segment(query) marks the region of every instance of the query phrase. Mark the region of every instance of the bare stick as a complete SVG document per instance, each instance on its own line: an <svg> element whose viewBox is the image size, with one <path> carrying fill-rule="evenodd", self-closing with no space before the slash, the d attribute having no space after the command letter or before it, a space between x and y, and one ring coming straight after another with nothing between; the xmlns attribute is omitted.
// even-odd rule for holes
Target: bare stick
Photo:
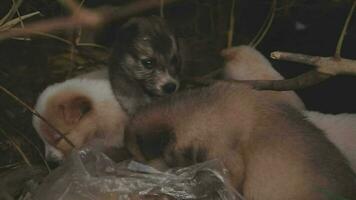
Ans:
<svg viewBox="0 0 356 200"><path fill-rule="evenodd" d="M38 154L41 158L41 159L46 167L48 172L49 172L50 174L51 170L48 163L45 158L43 154L42 154L40 150L31 140L18 130L15 129L18 134L19 135L28 143L32 146L34 147Z"/></svg>
<svg viewBox="0 0 356 200"><path fill-rule="evenodd" d="M310 65L315 66L314 70L301 75L291 79L275 81L259 81L255 82L257 88L263 89L280 90L290 90L303 88L320 83L321 82L332 76L341 75L356 75L356 60L345 59L341 57L341 51L345 35L349 25L353 13L356 6L356 0L354 0L353 4L348 15L339 38L334 57L328 57L312 56L308 55L285 52L272 52L271 55L272 59L291 61Z"/></svg>
<svg viewBox="0 0 356 200"><path fill-rule="evenodd" d="M70 16L54 18L28 24L25 29L20 29L16 28L1 32L0 35L0 40L2 40L13 37L29 35L32 35L33 32L48 32L75 28L79 26L90 28L96 28L100 26L113 20L121 19L127 17L131 16L144 11L160 6L160 0L140 0L133 3L120 7L103 7L96 9L92 9L82 8ZM76 8L76 4L72 5L73 1L69 0L65 0L66 4L72 10ZM174 2L179 0L165 0L166 5Z"/></svg>
<svg viewBox="0 0 356 200"><path fill-rule="evenodd" d="M4 130L0 128L0 132L10 141L12 145L20 155L28 166L31 167L32 167L32 164L31 163L24 152L23 151L13 139L14 138L12 138L9 136L8 135Z"/></svg>
<svg viewBox="0 0 356 200"><path fill-rule="evenodd" d="M321 83L321 82L326 80L331 77L331 75L322 73L315 71L310 71L308 72L300 75L296 77L290 79L280 80L257 80L239 81L237 82L247 83L251 85L256 89L261 90L266 90L283 91L301 89L305 88Z"/></svg>
<svg viewBox="0 0 356 200"><path fill-rule="evenodd" d="M232 4L230 14L230 21L228 33L227 47L229 48L232 47L234 31L235 21L235 8L236 0L232 0Z"/></svg>
<svg viewBox="0 0 356 200"><path fill-rule="evenodd" d="M75 145L62 133L47 120L43 117L35 110L29 106L29 105L24 102L11 92L2 86L0 84L0 90L1 90L12 98L17 102L23 106L34 115L40 119L44 122L53 130L72 147L75 148Z"/></svg>
<svg viewBox="0 0 356 200"><path fill-rule="evenodd" d="M280 52L276 51L278 52L272 52L271 55L272 59L291 61L315 66L317 71L321 73L332 75L332 76L344 74L345 75L356 75L356 61L354 60L347 59L341 58L327 57L313 56L303 54L299 54L286 52Z"/></svg>
<svg viewBox="0 0 356 200"><path fill-rule="evenodd" d="M16 11L22 3L22 0L20 0L12 4L12 6L9 11L4 17L0 19L0 26L2 26L7 20L12 18Z"/></svg>
<svg viewBox="0 0 356 200"><path fill-rule="evenodd" d="M165 0L160 0L160 17L163 18L164 18L164 8Z"/></svg>
<svg viewBox="0 0 356 200"><path fill-rule="evenodd" d="M335 53L334 57L339 58L341 57L341 51L344 40L345 35L348 28L349 24L351 20L351 18L354 12L354 10L356 6L356 0L354 0L353 4L349 12L346 20L341 33L338 41Z"/></svg>
<svg viewBox="0 0 356 200"><path fill-rule="evenodd" d="M251 41L249 45L255 48L258 46L265 36L269 30L271 26L275 16L276 8L277 4L277 0L273 0L273 1L271 5L270 13L266 20L259 31L258 32L254 39Z"/></svg>

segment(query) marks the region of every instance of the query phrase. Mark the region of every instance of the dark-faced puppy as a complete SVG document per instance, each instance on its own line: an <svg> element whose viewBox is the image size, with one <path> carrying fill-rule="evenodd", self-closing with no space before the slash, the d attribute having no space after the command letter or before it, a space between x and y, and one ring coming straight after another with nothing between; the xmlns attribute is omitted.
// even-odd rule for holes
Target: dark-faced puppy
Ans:
<svg viewBox="0 0 356 200"><path fill-rule="evenodd" d="M209 87L188 91L162 99L139 111L132 120L125 133L125 144L137 160L144 161L161 158L171 167L184 166L212 159L220 159L229 170L232 183L248 200L264 200L268 199L279 200L291 199L296 200L311 200L329 199L330 195L352 199L356 198L356 178L348 164L336 147L328 141L322 132L306 120L294 107L287 104L279 92L263 91L257 91L244 84L234 84L226 82L220 82Z"/></svg>
<svg viewBox="0 0 356 200"><path fill-rule="evenodd" d="M110 81L116 97L124 109L130 114L134 113L137 108L149 102L153 96L161 96L173 93L177 90L179 86L180 58L175 38L162 18L152 16L148 17L133 18L121 27L118 31L113 49L109 71Z"/></svg>

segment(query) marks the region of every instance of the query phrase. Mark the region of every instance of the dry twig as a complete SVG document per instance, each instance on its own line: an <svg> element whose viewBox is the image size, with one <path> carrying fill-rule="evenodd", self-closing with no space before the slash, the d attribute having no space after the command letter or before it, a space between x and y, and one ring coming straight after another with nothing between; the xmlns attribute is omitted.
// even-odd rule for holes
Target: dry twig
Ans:
<svg viewBox="0 0 356 200"><path fill-rule="evenodd" d="M72 0L63 0L64 5L72 11L72 15L63 17L59 17L52 19L43 20L38 22L31 23L26 26L26 28L16 28L1 32L0 35L0 40L2 40L14 37L31 35L35 32L49 32L67 29L71 29L79 27L93 28L97 28L104 24L114 20L116 20L131 16L149 9L155 8L160 6L162 0L140 0L122 7L103 7L96 9L91 9L85 8L77 9L81 6ZM165 0L166 5L174 2L178 0Z"/></svg>
<svg viewBox="0 0 356 200"><path fill-rule="evenodd" d="M273 59L290 61L297 62L310 65L315 66L315 69L311 71L291 79L282 80L274 81L256 81L256 88L260 89L279 90L290 90L299 89L311 86L319 83L333 76L340 75L356 75L356 61L348 59L342 58L340 54L345 35L349 25L353 13L356 6L356 0L354 0L353 4L349 12L338 41L335 53L333 57L327 57L313 56L302 54L293 53L285 52L272 52L271 55Z"/></svg>
<svg viewBox="0 0 356 200"><path fill-rule="evenodd" d="M232 0L232 4L230 13L230 17L229 20L230 20L228 33L227 46L228 48L232 47L235 25L235 12L236 0Z"/></svg>
<svg viewBox="0 0 356 200"><path fill-rule="evenodd" d="M14 139L9 136L4 130L0 128L0 133L6 137L11 144L13 146L23 159L26 164L30 167L32 167L32 165L30 161L29 160L26 155L16 142L15 143Z"/></svg>
<svg viewBox="0 0 356 200"><path fill-rule="evenodd" d="M23 101L20 99L15 95L4 87L0 85L0 90L2 91L13 99L18 103L24 107L34 115L40 119L48 125L49 127L50 128L55 131L55 133L59 135L63 139L72 147L75 148L75 145L60 131L55 127L46 119L42 116L35 110Z"/></svg>
<svg viewBox="0 0 356 200"><path fill-rule="evenodd" d="M273 0L271 6L270 12L268 15L268 16L261 27L256 35L249 44L251 46L255 48L258 46L265 36L269 30L271 26L274 19L277 5L277 0Z"/></svg>

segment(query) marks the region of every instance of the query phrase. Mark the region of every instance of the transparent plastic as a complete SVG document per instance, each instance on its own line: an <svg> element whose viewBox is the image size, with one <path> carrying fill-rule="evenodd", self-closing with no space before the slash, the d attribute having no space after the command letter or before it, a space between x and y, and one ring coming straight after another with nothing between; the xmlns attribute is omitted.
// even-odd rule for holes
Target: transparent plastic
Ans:
<svg viewBox="0 0 356 200"><path fill-rule="evenodd" d="M214 199L229 200L242 199L238 193L229 185L225 178L227 172L218 161L210 161L184 168L176 169L172 169L165 172L161 172L149 166L132 161L126 161L116 164L104 154L89 148L86 148L81 150L73 152L63 164L49 175L37 190L33 199L40 200L122 200L126 199L135 200L145 199L150 200L163 199L167 200L176 199Z"/></svg>

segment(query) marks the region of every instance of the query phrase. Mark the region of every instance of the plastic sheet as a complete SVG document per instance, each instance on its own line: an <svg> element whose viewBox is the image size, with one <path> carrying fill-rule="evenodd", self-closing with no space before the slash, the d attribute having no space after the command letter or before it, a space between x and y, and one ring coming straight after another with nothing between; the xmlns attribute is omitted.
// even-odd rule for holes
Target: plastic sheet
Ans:
<svg viewBox="0 0 356 200"><path fill-rule="evenodd" d="M127 161L116 164L112 161L104 154L87 148L79 151L74 151L68 159L58 168L49 175L41 185L35 194L33 199L38 200L112 200L130 199L132 200L147 199L164 199L168 200L175 199L215 199L228 200L241 199L238 194L225 180L226 170L216 161L210 161L185 168L170 170L166 172L161 172L148 166L132 161Z"/></svg>

